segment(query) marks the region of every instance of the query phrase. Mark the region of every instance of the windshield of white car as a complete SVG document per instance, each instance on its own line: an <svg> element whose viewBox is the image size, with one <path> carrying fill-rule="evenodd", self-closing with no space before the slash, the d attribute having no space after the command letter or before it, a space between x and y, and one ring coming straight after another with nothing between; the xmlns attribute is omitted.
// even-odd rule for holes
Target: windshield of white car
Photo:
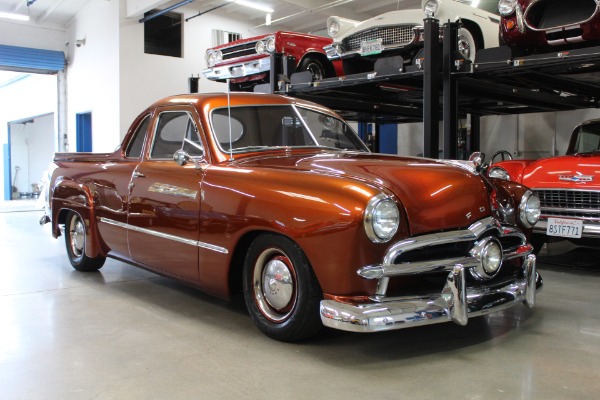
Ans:
<svg viewBox="0 0 600 400"><path fill-rule="evenodd" d="M494 14L499 15L498 6L498 0L457 0L458 2L470 5L475 8L477 8Z"/></svg>
<svg viewBox="0 0 600 400"><path fill-rule="evenodd" d="M570 152L575 154L592 153L600 152L600 124L591 123L580 126L575 133L573 147Z"/></svg>
<svg viewBox="0 0 600 400"><path fill-rule="evenodd" d="M265 150L276 148L298 148L315 147L339 150L360 151L370 151L348 124L339 118L310 109L291 105L250 105L248 106L236 106L229 109L225 107L213 110L210 117L212 132L222 151L228 153L240 153Z"/></svg>

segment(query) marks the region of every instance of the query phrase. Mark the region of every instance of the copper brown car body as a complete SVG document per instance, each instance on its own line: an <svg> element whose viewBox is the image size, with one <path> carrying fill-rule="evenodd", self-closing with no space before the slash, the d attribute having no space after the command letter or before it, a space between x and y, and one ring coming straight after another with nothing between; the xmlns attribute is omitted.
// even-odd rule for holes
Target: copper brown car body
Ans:
<svg viewBox="0 0 600 400"><path fill-rule="evenodd" d="M97 270L109 256L180 280L226 300L244 289L251 316L264 333L279 340L296 340L314 334L321 325L354 331L376 331L451 320L464 325L470 316L480 315L524 302L532 307L536 291L542 285L527 238L532 229L522 202L533 199L527 187L500 180L490 180L468 166L433 160L371 153L335 113L313 103L276 95L234 93L172 96L153 104L135 120L120 146L114 153L57 153L50 188L50 219L54 237L60 236L63 225L70 261L79 270ZM160 135L180 116L187 118L185 138L174 156L159 156ZM316 140L310 143L271 144L283 132L289 140ZM243 135L261 136L269 144L256 149Z"/></svg>

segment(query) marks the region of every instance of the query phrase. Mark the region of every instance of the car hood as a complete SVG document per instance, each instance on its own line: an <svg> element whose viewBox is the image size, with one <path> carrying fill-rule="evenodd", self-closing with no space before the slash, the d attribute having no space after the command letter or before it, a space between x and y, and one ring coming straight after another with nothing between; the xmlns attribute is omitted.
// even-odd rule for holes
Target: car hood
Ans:
<svg viewBox="0 0 600 400"><path fill-rule="evenodd" d="M600 190L600 154L585 154L562 156L543 159L535 161L526 166L523 172L522 184L531 188L548 188L581 189Z"/></svg>
<svg viewBox="0 0 600 400"><path fill-rule="evenodd" d="M408 24L415 25L423 25L424 15L422 9L408 9L410 10L393 11L385 13L358 23L354 28L350 28L344 33L344 37L355 34L355 33L377 27L392 25ZM337 37L335 40L340 41L343 37Z"/></svg>
<svg viewBox="0 0 600 400"><path fill-rule="evenodd" d="M260 167L283 168L315 173L341 178L353 179L357 186L361 182L372 187L384 188L395 194L404 207L412 234L416 234L455 228L463 228L490 214L489 194L485 184L481 177L464 167L453 166L438 160L367 154L343 153L339 155L317 155L301 157L269 158L255 158L243 162L244 167Z"/></svg>

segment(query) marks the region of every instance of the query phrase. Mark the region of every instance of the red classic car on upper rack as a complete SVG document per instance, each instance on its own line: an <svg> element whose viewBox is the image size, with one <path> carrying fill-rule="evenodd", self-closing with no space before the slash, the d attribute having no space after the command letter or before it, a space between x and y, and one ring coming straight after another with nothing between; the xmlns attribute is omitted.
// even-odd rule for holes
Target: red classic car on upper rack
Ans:
<svg viewBox="0 0 600 400"><path fill-rule="evenodd" d="M549 46L574 46L578 44L600 40L600 9L597 0L500 0L498 5L501 16L500 31L500 41L507 45L528 51Z"/></svg>
<svg viewBox="0 0 600 400"><path fill-rule="evenodd" d="M271 68L271 53L281 53L294 58L296 69L300 71L307 70L311 72L314 80L332 77L343 74L341 63L329 61L323 48L331 44L332 39L324 37L296 32L279 31L274 33L235 41L212 48L207 49L205 57L207 66L203 73L207 79L223 82L230 78L231 90L250 90L257 84L268 82Z"/></svg>
<svg viewBox="0 0 600 400"><path fill-rule="evenodd" d="M541 201L541 219L535 226L532 241L537 252L545 242L560 239L567 239L584 244L591 242L597 243L600 238L600 119L585 122L576 127L572 134L566 155L537 160L508 160L493 164L488 172L489 176L518 182L531 188Z"/></svg>

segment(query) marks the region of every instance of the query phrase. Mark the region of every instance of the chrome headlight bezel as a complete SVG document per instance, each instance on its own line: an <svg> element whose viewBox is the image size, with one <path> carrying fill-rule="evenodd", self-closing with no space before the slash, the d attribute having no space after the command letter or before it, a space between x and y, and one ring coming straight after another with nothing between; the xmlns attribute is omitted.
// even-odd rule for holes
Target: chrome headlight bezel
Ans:
<svg viewBox="0 0 600 400"><path fill-rule="evenodd" d="M363 218L363 223L365 231L369 239L375 243L384 243L390 241L397 232L400 224L400 212L396 203L391 197L382 193L377 195L370 199L365 210Z"/></svg>
<svg viewBox="0 0 600 400"><path fill-rule="evenodd" d="M255 49L256 53L260 54L264 54L267 53L266 49L266 45L265 41L261 40L258 40L255 45Z"/></svg>
<svg viewBox="0 0 600 400"><path fill-rule="evenodd" d="M330 37L335 37L340 31L341 26L340 21L335 18L330 18L327 25L327 31Z"/></svg>
<svg viewBox="0 0 600 400"><path fill-rule="evenodd" d="M210 68L214 66L222 61L222 52L219 50L207 50L206 54L205 55L205 59L208 67Z"/></svg>
<svg viewBox="0 0 600 400"><path fill-rule="evenodd" d="M266 51L270 53L274 53L276 50L275 39L274 37L270 37L266 39L265 46Z"/></svg>
<svg viewBox="0 0 600 400"><path fill-rule="evenodd" d="M477 258L479 262L478 266L470 270L473 277L479 280L488 280L494 278L500 270L503 262L503 251L501 243L496 238L488 237L476 243L476 244L470 251L472 257Z"/></svg>
<svg viewBox="0 0 600 400"><path fill-rule="evenodd" d="M488 175L489 176L487 177L500 179L508 181L512 180L508 172L503 168L496 166L489 168Z"/></svg>
<svg viewBox="0 0 600 400"><path fill-rule="evenodd" d="M435 18L435 16L439 10L439 4L438 0L428 0L423 6L423 12L426 18Z"/></svg>
<svg viewBox="0 0 600 400"><path fill-rule="evenodd" d="M498 10L501 16L508 16L514 13L516 9L517 5L517 0L499 0L498 6Z"/></svg>
<svg viewBox="0 0 600 400"><path fill-rule="evenodd" d="M532 228L538 221L540 217L541 213L541 204L539 199L532 191L527 191L523 196L520 203L519 208L519 218L521 222L524 226L528 228Z"/></svg>

